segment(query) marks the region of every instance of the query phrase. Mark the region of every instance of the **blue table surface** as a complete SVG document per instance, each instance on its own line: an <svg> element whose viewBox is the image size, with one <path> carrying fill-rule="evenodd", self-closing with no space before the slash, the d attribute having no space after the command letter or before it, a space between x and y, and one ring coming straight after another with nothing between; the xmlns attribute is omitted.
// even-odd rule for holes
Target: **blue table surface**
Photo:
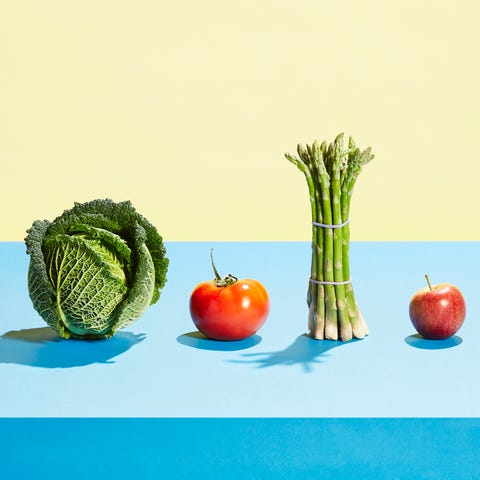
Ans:
<svg viewBox="0 0 480 480"><path fill-rule="evenodd" d="M0 322L1 417L478 417L480 413L480 390L477 371L480 361L479 336L480 294L480 242L353 242L351 246L351 272L357 299L371 332L366 339L346 343L312 340L306 336L307 312L305 297L309 272L311 250L309 242L170 242L166 244L170 264L167 282L159 302L150 308L136 323L109 340L92 342L58 339L33 309L28 295L26 279L29 259L21 242L0 242L0 291L2 296ZM256 336L241 342L216 342L199 337L189 315L188 298L198 282L212 278L209 255L211 246L215 251L216 264L221 274L232 273L241 278L254 277L265 285L271 297L271 311L266 323ZM465 324L455 337L444 341L428 341L417 337L408 317L408 304L413 293L424 285L425 272L434 283L451 282L462 290L468 306Z"/></svg>

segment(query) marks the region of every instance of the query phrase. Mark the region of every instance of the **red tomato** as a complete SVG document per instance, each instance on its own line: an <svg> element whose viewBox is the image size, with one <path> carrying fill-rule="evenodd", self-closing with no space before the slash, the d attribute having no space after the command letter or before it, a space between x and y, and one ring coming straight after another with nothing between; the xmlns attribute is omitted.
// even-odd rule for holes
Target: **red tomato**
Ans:
<svg viewBox="0 0 480 480"><path fill-rule="evenodd" d="M244 339L253 335L259 330L264 323L269 313L269 300L267 292L263 285L258 281L251 279L238 280L234 277L229 276L222 280L218 277L214 281L200 283L191 294L190 303L190 312L194 323L199 331L211 339L229 341Z"/></svg>

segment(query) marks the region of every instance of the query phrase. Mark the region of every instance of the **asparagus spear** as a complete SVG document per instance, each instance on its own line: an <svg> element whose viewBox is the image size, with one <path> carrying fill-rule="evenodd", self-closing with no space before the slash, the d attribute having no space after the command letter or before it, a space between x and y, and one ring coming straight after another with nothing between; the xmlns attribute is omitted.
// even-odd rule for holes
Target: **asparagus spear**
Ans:
<svg viewBox="0 0 480 480"><path fill-rule="evenodd" d="M343 134L341 134L335 139L334 146L334 155L332 161L332 185L331 194L332 198L333 224L338 225L342 224L348 217L342 218L341 203L341 170L345 168L343 144ZM347 308L346 286L341 284L335 286L337 303L338 317L338 321L340 329L340 337L345 341L352 340L352 326L349 320L349 316ZM335 228L333 233L334 249L334 278L336 282L342 282L348 279L344 276L343 259L343 227L341 228Z"/></svg>
<svg viewBox="0 0 480 480"><path fill-rule="evenodd" d="M297 149L299 158L286 154L286 158L294 164L299 170L303 172L306 178L309 192L312 218L317 219L319 214L317 207L317 203L318 192L315 187L317 179L311 176L316 174L312 164L310 164L310 160L299 145ZM309 282L307 294L307 303L309 307L309 320L308 324L310 334L313 335L318 322L316 318L320 309L317 305L317 294L318 286L311 282ZM316 278L317 270L317 265L318 259L322 257L323 252L314 231L312 235L312 250L311 273L312 278Z"/></svg>

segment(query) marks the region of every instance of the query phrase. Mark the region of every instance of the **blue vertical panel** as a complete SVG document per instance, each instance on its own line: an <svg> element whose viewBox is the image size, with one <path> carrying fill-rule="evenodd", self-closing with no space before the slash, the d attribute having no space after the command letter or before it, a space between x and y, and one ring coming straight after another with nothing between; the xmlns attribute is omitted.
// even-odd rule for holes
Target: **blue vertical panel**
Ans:
<svg viewBox="0 0 480 480"><path fill-rule="evenodd" d="M480 419L305 419L279 418L130 419L66 419L0 419L1 438L1 467L3 479L116 479L243 479L247 480L338 479L454 479L458 480L480 478Z"/></svg>

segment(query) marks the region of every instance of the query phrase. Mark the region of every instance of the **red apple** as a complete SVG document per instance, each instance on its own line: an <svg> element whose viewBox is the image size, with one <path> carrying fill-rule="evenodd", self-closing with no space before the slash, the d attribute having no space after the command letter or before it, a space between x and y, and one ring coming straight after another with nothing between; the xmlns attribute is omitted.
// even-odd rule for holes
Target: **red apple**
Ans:
<svg viewBox="0 0 480 480"><path fill-rule="evenodd" d="M415 293L410 302L409 311L411 321L418 333L427 339L445 339L455 334L460 328L464 321L466 313L466 308L465 301L462 294L458 288L451 284L445 283L435 285L431 285L428 276L425 275L428 285Z"/></svg>

